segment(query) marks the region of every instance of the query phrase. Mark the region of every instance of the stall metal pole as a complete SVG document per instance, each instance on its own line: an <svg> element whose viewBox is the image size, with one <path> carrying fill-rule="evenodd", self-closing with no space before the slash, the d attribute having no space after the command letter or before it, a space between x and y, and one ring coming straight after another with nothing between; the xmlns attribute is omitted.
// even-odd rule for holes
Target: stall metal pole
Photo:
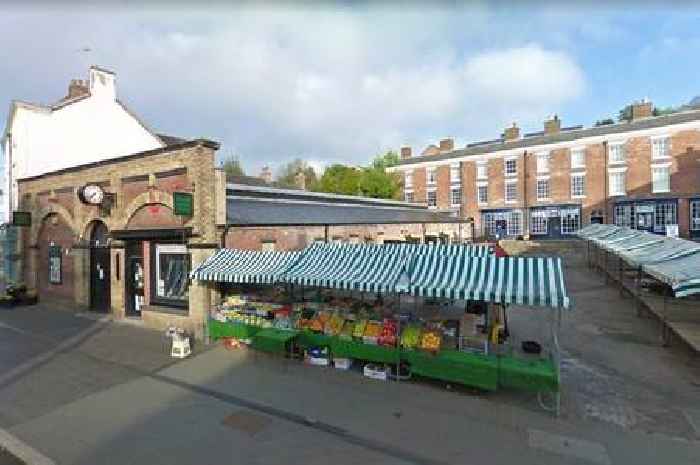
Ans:
<svg viewBox="0 0 700 465"><path fill-rule="evenodd" d="M665 286L664 290L663 299L663 309L661 323L661 333L662 343L663 347L670 347L670 329L668 325L667 310L668 312L667 305L668 296L671 290L669 286Z"/></svg>
<svg viewBox="0 0 700 465"><path fill-rule="evenodd" d="M635 284L636 304L637 316L640 317L642 316L642 307L641 288L642 272L642 268L640 264L637 269L637 275Z"/></svg>

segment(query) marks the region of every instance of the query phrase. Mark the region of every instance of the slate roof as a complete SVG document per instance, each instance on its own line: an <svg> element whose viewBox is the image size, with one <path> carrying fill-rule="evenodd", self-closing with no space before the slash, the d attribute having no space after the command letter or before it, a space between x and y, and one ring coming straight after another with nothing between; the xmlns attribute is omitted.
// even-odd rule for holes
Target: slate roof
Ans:
<svg viewBox="0 0 700 465"><path fill-rule="evenodd" d="M476 142L468 145L464 148L458 149L453 151L425 157L420 156L401 160L398 165L409 165L429 161L440 161L465 156L487 154L503 150L507 150L565 142L591 137L608 135L623 134L627 132L661 127L700 120L700 109L696 108L662 116L646 118L634 121L618 123L588 128L565 130L564 128L560 133L546 136L542 134L506 142L503 138L483 143Z"/></svg>

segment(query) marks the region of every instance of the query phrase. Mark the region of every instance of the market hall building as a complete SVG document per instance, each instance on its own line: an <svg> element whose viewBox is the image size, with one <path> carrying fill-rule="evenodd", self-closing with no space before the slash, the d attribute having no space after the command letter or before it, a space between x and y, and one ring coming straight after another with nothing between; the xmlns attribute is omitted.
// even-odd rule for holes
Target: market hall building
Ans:
<svg viewBox="0 0 700 465"><path fill-rule="evenodd" d="M18 180L19 210L31 214L31 226L21 231L25 283L29 288L37 290L40 300L58 302L111 314L116 318L138 318L147 326L160 329L175 325L201 336L211 303L216 299L216 290L190 279L190 270L224 246L256 250L298 250L315 241L358 242L429 241L431 230L438 237L445 237L462 226L457 218L429 210L424 206L397 202L240 184L227 184L223 170L216 167L217 143L202 139L187 141L173 138L170 146L72 167ZM183 214L177 214L181 198L190 209Z"/></svg>
<svg viewBox="0 0 700 465"><path fill-rule="evenodd" d="M504 130L499 139L472 143L456 149L452 139L441 139L439 146L431 145L418 156L413 156L411 147L402 147L400 165L389 169L404 176L404 194L407 201L425 202L434 210L454 212L464 219L473 219L477 236L539 239L572 237L579 228L591 223L609 223L665 235L668 226L677 227L681 237L700 238L700 106L686 105L669 114L658 115L651 102L644 100L629 105L629 120L585 128L581 126L563 127L557 115L544 122L542 131L522 135L515 123Z"/></svg>

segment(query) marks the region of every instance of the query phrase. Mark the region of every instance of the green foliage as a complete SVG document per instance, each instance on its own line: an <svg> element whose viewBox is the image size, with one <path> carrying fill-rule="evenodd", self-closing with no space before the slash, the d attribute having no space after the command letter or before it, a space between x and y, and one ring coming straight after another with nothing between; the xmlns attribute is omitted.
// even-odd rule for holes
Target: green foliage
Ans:
<svg viewBox="0 0 700 465"><path fill-rule="evenodd" d="M627 105L622 109L618 112L618 121L630 121L632 118L632 107L631 105Z"/></svg>
<svg viewBox="0 0 700 465"><path fill-rule="evenodd" d="M389 151L384 154L380 154L375 157L371 163L371 167L384 169L398 164L400 160L399 154L393 151Z"/></svg>
<svg viewBox="0 0 700 465"><path fill-rule="evenodd" d="M360 179L360 192L367 197L387 199L394 199L398 198L401 190L399 176L394 173L389 173L383 168L373 166L362 169L362 175Z"/></svg>
<svg viewBox="0 0 700 465"><path fill-rule="evenodd" d="M348 195L356 195L360 194L360 183L362 176L362 171L353 167L340 164L335 164L326 168L323 174L313 190L320 192L332 193Z"/></svg>
<svg viewBox="0 0 700 465"><path fill-rule="evenodd" d="M237 155L231 154L222 162L222 167L225 173L227 178L234 176L244 176L245 174L243 169L239 158Z"/></svg>
<svg viewBox="0 0 700 465"><path fill-rule="evenodd" d="M615 122L612 118L607 118L605 119L599 120L595 122L595 126L597 127L612 124L616 123Z"/></svg>
<svg viewBox="0 0 700 465"><path fill-rule="evenodd" d="M278 187L285 188L297 188L296 177L297 173L302 172L305 174L305 182L307 190L314 190L318 180L314 169L301 159L297 158L282 166L276 178L275 182Z"/></svg>
<svg viewBox="0 0 700 465"><path fill-rule="evenodd" d="M655 107L652 112L653 116L663 116L679 112L681 108L677 107L669 106L670 107L661 108Z"/></svg>

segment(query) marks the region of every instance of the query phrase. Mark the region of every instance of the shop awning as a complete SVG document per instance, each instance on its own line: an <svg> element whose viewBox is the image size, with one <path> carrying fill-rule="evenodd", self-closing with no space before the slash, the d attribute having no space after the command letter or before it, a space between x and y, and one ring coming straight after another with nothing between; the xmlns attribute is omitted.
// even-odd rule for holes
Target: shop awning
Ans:
<svg viewBox="0 0 700 465"><path fill-rule="evenodd" d="M700 254L697 253L672 260L654 264L646 265L642 267L644 272L667 284L672 288L673 292L676 297L683 297L700 292Z"/></svg>
<svg viewBox="0 0 700 465"><path fill-rule="evenodd" d="M302 251L282 252L270 251L266 252L232 249L222 249L201 264L191 273L191 277L198 280L237 283L249 283L270 284L276 282L286 270L302 256Z"/></svg>
<svg viewBox="0 0 700 465"><path fill-rule="evenodd" d="M396 244L388 244L380 246L390 251L397 250L402 253L413 254L428 254L451 255L482 256L486 256L494 254L495 250L493 245L489 244L425 244L400 243Z"/></svg>
<svg viewBox="0 0 700 465"><path fill-rule="evenodd" d="M564 282L560 258L512 257L501 258L491 257L472 257L428 255L419 255L412 258L408 266L409 274L409 291L412 295L483 301L496 303L569 308L569 300Z"/></svg>
<svg viewBox="0 0 700 465"><path fill-rule="evenodd" d="M282 275L281 279L286 282L308 286L348 289L353 275L361 262L364 255L370 255L369 249L361 246L355 246L347 244L332 244L322 243L311 245L304 250L301 258Z"/></svg>

